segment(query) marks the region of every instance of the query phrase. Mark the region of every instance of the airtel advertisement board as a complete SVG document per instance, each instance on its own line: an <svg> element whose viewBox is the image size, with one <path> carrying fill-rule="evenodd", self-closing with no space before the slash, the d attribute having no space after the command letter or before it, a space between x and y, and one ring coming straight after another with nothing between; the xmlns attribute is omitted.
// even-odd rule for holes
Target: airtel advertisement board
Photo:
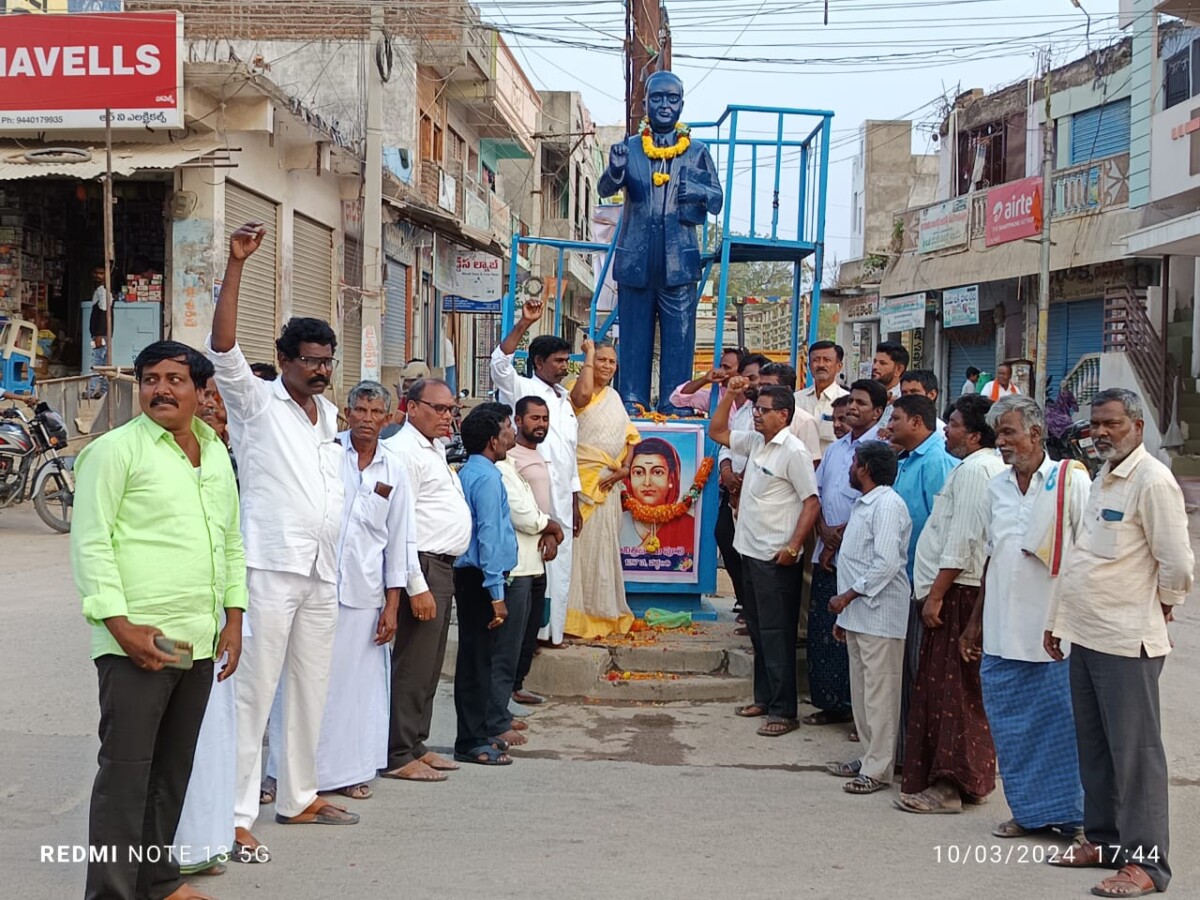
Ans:
<svg viewBox="0 0 1200 900"><path fill-rule="evenodd" d="M986 247L1035 236L1041 233L1043 214L1043 180L1041 176L1034 176L993 188L986 193L986 215L985 238Z"/></svg>
<svg viewBox="0 0 1200 900"><path fill-rule="evenodd" d="M182 128L183 56L183 16L178 12L156 13L106 13L71 15L9 15L0 17L0 129L40 131L105 128L105 109L111 109L113 128Z"/></svg>

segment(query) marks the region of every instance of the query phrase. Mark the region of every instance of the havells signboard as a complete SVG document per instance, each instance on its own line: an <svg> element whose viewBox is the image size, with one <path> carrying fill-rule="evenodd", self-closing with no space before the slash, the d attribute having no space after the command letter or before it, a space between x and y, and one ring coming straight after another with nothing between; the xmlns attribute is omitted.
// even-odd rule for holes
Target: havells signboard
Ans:
<svg viewBox="0 0 1200 900"><path fill-rule="evenodd" d="M183 54L183 17L178 12L81 15L8 15L0 25L0 130L52 131L104 128L106 107L112 110L113 128L182 128Z"/></svg>

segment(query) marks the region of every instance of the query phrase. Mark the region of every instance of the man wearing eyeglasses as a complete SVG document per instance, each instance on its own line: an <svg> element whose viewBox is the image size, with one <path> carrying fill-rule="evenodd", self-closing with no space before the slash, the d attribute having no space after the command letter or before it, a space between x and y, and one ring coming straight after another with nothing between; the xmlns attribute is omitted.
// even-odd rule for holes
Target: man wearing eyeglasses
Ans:
<svg viewBox="0 0 1200 900"><path fill-rule="evenodd" d="M709 438L747 458L733 545L742 558L743 608L754 651L754 702L735 711L745 718L768 717L757 733L769 737L785 735L799 726L796 669L796 644L802 580L801 558L804 544L820 513L812 455L789 427L796 406L792 389L779 385L761 388L753 406L754 431L731 431L729 421L732 404L742 400L750 380L741 375L730 378L726 395L722 397L709 426Z"/></svg>
<svg viewBox="0 0 1200 900"><path fill-rule="evenodd" d="M319 796L316 755L327 691L337 619L337 546L343 511L342 449L337 443L337 408L322 396L334 373L335 334L327 322L313 318L292 318L276 342L280 379L268 382L256 377L237 343L238 294L246 260L258 249L267 230L261 223L248 223L231 235L227 266L207 348L227 411L229 433L238 459L249 596L248 625L237 689L237 760L234 859L264 863L270 856L250 831L258 815L262 757L262 738L277 688L285 671L282 724L286 746L278 774L276 821L285 824L355 824L359 817Z"/></svg>
<svg viewBox="0 0 1200 900"><path fill-rule="evenodd" d="M446 650L454 585L453 562L469 548L472 524L471 515L459 478L447 462L444 440L452 436L454 416L459 412L452 389L441 379L423 378L412 384L407 393L406 420L398 434L381 442L400 456L406 466L415 510L419 569L408 573L407 589L402 595L392 656L390 718L387 767L383 777L422 782L444 781L458 766L428 749L425 744L430 732L434 700Z"/></svg>

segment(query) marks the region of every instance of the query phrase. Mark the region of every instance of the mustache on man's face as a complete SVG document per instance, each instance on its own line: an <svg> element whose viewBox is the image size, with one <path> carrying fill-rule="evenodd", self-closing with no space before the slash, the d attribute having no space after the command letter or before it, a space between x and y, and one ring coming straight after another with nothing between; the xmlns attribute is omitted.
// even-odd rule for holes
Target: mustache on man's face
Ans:
<svg viewBox="0 0 1200 900"><path fill-rule="evenodd" d="M162 406L172 406L178 408L178 403L174 398L167 396L157 396L151 400L151 407Z"/></svg>
<svg viewBox="0 0 1200 900"><path fill-rule="evenodd" d="M328 386L329 381L326 377L317 375L309 379L307 383L310 386Z"/></svg>

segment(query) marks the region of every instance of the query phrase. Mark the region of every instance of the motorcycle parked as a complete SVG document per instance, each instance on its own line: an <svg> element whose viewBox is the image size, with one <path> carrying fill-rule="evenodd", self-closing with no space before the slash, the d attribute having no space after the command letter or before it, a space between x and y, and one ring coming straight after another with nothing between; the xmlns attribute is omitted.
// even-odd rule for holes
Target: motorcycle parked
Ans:
<svg viewBox="0 0 1200 900"><path fill-rule="evenodd" d="M64 420L44 402L36 404L32 417L28 417L18 408L0 410L0 508L12 506L28 498L32 499L36 511L43 522L56 531L64 533L70 532L74 490L73 468L75 457L60 454L68 444L68 433Z"/></svg>
<svg viewBox="0 0 1200 900"><path fill-rule="evenodd" d="M1073 421L1073 417L1079 410L1079 405L1071 391L1064 386L1056 399L1047 404L1045 415L1048 434L1045 447L1053 460L1072 459L1082 462L1089 472L1091 478L1095 478L1103 464L1090 433L1090 423L1086 421Z"/></svg>

